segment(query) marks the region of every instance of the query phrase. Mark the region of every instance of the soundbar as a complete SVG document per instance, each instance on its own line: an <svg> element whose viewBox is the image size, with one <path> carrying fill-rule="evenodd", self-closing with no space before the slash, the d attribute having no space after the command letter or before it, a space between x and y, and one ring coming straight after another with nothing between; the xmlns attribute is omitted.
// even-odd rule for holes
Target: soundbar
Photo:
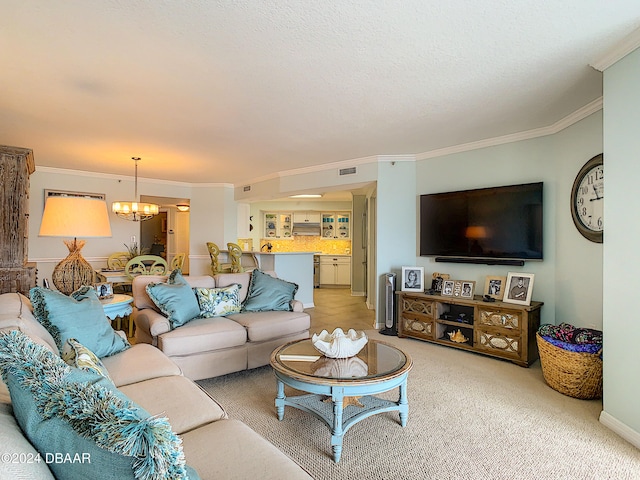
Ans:
<svg viewBox="0 0 640 480"><path fill-rule="evenodd" d="M497 265L518 266L524 266L525 262L524 260L510 259L500 259L484 258L462 257L435 257L436 262L456 263L477 264Z"/></svg>

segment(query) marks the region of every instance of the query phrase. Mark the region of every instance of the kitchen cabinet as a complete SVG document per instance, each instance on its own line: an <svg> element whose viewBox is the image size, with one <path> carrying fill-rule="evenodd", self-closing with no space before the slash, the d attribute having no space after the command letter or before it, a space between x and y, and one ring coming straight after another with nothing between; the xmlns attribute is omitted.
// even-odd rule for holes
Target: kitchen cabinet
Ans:
<svg viewBox="0 0 640 480"><path fill-rule="evenodd" d="M321 216L319 212L309 211L299 211L293 213L293 223L315 223L319 224L321 220Z"/></svg>
<svg viewBox="0 0 640 480"><path fill-rule="evenodd" d="M349 256L339 255L322 255L320 258L320 285L351 285L351 259Z"/></svg>
<svg viewBox="0 0 640 480"><path fill-rule="evenodd" d="M321 215L321 230L322 238L327 239L349 239L351 236L350 212L323 212Z"/></svg>
<svg viewBox="0 0 640 480"><path fill-rule="evenodd" d="M292 238L292 212L264 212L264 238L288 239Z"/></svg>

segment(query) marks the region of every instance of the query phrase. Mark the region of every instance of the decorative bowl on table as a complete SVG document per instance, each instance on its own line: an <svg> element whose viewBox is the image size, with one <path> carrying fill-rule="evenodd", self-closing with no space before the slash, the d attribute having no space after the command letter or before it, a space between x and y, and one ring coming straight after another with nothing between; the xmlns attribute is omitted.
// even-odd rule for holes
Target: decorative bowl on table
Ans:
<svg viewBox="0 0 640 480"><path fill-rule="evenodd" d="M347 358L355 356L367 343L368 339L364 331L357 332L353 329L349 329L346 334L341 328L336 328L330 335L325 329L319 334L313 334L311 341L315 349L327 357L332 358Z"/></svg>

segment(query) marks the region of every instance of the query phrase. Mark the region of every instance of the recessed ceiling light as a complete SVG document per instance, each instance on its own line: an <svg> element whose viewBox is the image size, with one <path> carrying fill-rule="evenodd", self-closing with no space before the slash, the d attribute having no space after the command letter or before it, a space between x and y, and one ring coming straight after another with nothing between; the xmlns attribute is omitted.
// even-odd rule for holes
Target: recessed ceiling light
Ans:
<svg viewBox="0 0 640 480"><path fill-rule="evenodd" d="M300 194L298 195L293 195L288 198L320 198L323 196L320 194Z"/></svg>

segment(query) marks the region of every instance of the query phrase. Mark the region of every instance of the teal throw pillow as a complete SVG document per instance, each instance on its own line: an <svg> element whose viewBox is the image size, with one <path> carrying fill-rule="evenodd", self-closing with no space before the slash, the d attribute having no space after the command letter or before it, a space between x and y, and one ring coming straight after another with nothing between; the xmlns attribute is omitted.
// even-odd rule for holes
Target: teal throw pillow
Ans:
<svg viewBox="0 0 640 480"><path fill-rule="evenodd" d="M165 283L151 283L146 286L147 294L160 310L168 319L173 329L180 326L200 316L200 308L196 296L191 288L181 274L180 270L176 269L171 274Z"/></svg>
<svg viewBox="0 0 640 480"><path fill-rule="evenodd" d="M243 303L242 310L247 312L256 311L293 311L291 303L298 288L297 284L273 277L256 269L251 272L251 279L248 290L247 297Z"/></svg>
<svg viewBox="0 0 640 480"><path fill-rule="evenodd" d="M95 291L92 287L85 286L67 296L57 291L39 287L35 287L30 290L30 296L36 318L52 335L60 351L67 339L73 338L88 348L100 358L112 355L129 348L130 344L113 330Z"/></svg>
<svg viewBox="0 0 640 480"><path fill-rule="evenodd" d="M166 418L152 416L115 388L110 381L98 374L70 367L60 358L19 331L0 334L0 372L10 391L13 411L17 421L26 436L47 463L55 477L73 480L87 479L102 480L140 479L149 480L198 478L188 476L181 440L172 430Z"/></svg>
<svg viewBox="0 0 640 480"><path fill-rule="evenodd" d="M62 359L69 365L87 371L99 374L108 379L111 380L107 369L98 357L89 349L84 346L75 339L68 339L63 346L61 354Z"/></svg>
<svg viewBox="0 0 640 480"><path fill-rule="evenodd" d="M234 284L226 287L216 288L209 288L197 287L193 289L196 295L198 303L200 307L200 317L207 318L227 315L241 312L241 303L239 299L239 295L240 285Z"/></svg>

